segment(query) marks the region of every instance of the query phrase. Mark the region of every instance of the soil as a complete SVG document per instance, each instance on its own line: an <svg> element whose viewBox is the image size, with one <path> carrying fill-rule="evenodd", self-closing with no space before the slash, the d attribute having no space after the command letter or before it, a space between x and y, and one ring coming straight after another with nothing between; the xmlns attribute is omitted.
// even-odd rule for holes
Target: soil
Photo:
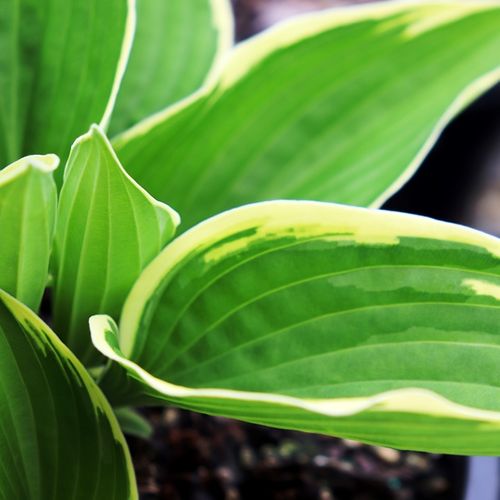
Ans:
<svg viewBox="0 0 500 500"><path fill-rule="evenodd" d="M128 437L135 465L141 500L292 500L307 499L330 500L453 500L461 498L465 476L465 458L410 452L402 452L386 448L366 446L355 442L317 435L273 429L226 419L198 414L173 408L155 409L143 410L154 427L154 436L148 441Z"/></svg>
<svg viewBox="0 0 500 500"><path fill-rule="evenodd" d="M313 11L321 10L337 6L367 3L375 0L232 0L232 3L235 16L236 39L241 40L253 35L260 31L281 20L290 16Z"/></svg>

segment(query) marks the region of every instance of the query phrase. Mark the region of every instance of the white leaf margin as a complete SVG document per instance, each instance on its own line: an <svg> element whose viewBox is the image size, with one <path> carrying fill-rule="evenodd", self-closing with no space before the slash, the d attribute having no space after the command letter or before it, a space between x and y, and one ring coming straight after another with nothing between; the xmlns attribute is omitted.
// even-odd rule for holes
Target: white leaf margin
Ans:
<svg viewBox="0 0 500 500"><path fill-rule="evenodd" d="M148 387L168 398L195 398L218 399L272 404L296 408L330 417L347 417L369 411L389 413L406 413L468 420L495 424L500 427L500 412L478 409L458 404L430 390L418 388L410 388L387 391L368 397L321 399L298 398L279 394L230 390L226 389L210 388L197 389L173 384L154 376L135 363L113 349L106 339L106 334L112 333L116 338L119 330L111 317L104 315L95 315L90 318L89 323L94 346L105 356L120 365Z"/></svg>
<svg viewBox="0 0 500 500"><path fill-rule="evenodd" d="M127 66L130 55L132 50L137 20L136 9L136 0L127 0L127 16L125 24L125 28L120 55L118 61L110 96L99 125L105 130L108 128L119 91Z"/></svg>
<svg viewBox="0 0 500 500"><path fill-rule="evenodd" d="M75 370L84 386L96 414L100 412L104 414L110 426L113 437L122 450L125 460L127 468L127 473L130 490L129 500L139 500L137 486L135 479L135 473L129 449L122 431L112 409L104 395L92 378L76 357L65 345L59 338L37 315L26 306L14 298L6 292L0 289L0 299L7 308L21 325L26 324L26 334L34 336L37 343L43 351L45 348L45 343L49 343L58 352L61 357L66 359L71 368ZM37 338L33 329L44 332L45 339Z"/></svg>

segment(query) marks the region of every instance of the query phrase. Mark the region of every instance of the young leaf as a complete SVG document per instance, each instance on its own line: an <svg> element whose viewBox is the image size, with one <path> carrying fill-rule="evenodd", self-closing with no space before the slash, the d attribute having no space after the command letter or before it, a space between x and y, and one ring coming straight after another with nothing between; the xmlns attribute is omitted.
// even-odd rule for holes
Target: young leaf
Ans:
<svg viewBox="0 0 500 500"><path fill-rule="evenodd" d="M153 427L146 418L141 415L138 411L128 407L124 407L122 408L118 408L114 410L116 416L121 428L125 434L137 437L143 439L150 439L153 433Z"/></svg>
<svg viewBox="0 0 500 500"><path fill-rule="evenodd" d="M49 328L31 311L4 292L0 291L0 473L1 497L7 499L43 499L64 500L76 498L122 500L138 498L134 478L134 474L127 446L118 424L107 401L80 363Z"/></svg>
<svg viewBox="0 0 500 500"><path fill-rule="evenodd" d="M469 229L415 216L324 203L283 201L257 204L230 211L201 224L176 239L144 271L127 300L120 324L120 337L107 317L97 316L91 320L93 340L99 350L118 363L102 378L102 387L116 404L127 404L128 399L142 403L164 401L207 413L219 414L261 424L346 437L370 443L418 450L464 454L498 454L500 450L500 388L496 371L500 361L500 240Z"/></svg>
<svg viewBox="0 0 500 500"><path fill-rule="evenodd" d="M52 173L59 163L59 159L54 155L39 156L35 155L26 157L13 163L0 171L0 287L14 296L35 311L38 309L48 277L48 267L54 227L57 193Z"/></svg>
<svg viewBox="0 0 500 500"><path fill-rule="evenodd" d="M17 160L20 156L35 153L55 153L65 160L74 138L84 133L93 122L108 119L125 66L132 39L134 15L133 0L120 0L4 0L0 9L0 104L3 113L0 123L0 165Z"/></svg>
<svg viewBox="0 0 500 500"><path fill-rule="evenodd" d="M91 130L76 141L71 150L59 203L54 252L55 289L54 296L54 325L61 337L83 362L90 363L96 354L90 343L88 328L88 318L97 312L105 312L115 317L119 315L124 299L143 268L163 247L172 236L179 221L178 215L167 206L156 201L150 196L126 174L101 130L96 126L92 126Z"/></svg>
<svg viewBox="0 0 500 500"><path fill-rule="evenodd" d="M426 1L387 2L354 8L344 8L308 15L285 23L237 47L225 61L222 69L203 89L180 104L140 124L116 139L113 146L133 177L157 198L167 201L183 215L184 228L226 209L250 202L278 198L313 199L367 206L378 206L401 186L413 173L447 122L470 101L499 79L500 29L500 5L492 1Z"/></svg>
<svg viewBox="0 0 500 500"><path fill-rule="evenodd" d="M123 81L120 88L110 127L110 134L113 135L128 128L150 115L183 98L199 88L206 78L210 70L232 45L232 18L229 0L137 0L137 26L132 49Z"/></svg>

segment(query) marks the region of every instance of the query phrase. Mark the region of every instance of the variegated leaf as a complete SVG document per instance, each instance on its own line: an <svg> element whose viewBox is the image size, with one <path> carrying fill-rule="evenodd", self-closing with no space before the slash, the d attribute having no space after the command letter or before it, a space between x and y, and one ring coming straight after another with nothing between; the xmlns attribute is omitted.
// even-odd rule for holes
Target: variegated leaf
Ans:
<svg viewBox="0 0 500 500"><path fill-rule="evenodd" d="M81 364L48 327L31 311L0 289L0 499L72 500L133 500L138 498L133 469L126 442L109 404Z"/></svg>
<svg viewBox="0 0 500 500"><path fill-rule="evenodd" d="M371 443L418 450L464 454L498 454L500 450L500 381L497 375L500 362L500 240L470 229L415 216L315 202L278 201L246 206L222 214L199 225L176 239L145 269L126 302L120 324L120 335L108 318L99 315L91 320L94 344L115 363L102 379L102 387L115 404L166 402L207 413L227 416L261 424L340 436Z"/></svg>

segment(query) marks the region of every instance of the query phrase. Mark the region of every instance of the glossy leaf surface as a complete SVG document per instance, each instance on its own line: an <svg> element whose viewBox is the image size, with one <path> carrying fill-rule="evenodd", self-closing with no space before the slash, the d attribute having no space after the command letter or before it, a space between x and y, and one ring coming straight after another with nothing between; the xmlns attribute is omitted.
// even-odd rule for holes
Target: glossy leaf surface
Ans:
<svg viewBox="0 0 500 500"><path fill-rule="evenodd" d="M387 2L354 8L341 8L305 16L283 24L237 47L226 60L221 69L202 90L182 103L144 122L115 140L118 155L133 177L157 198L169 203L183 215L184 228L229 208L250 202L280 198L325 200L364 206L378 206L411 175L448 121L471 100L498 81L500 73L500 7L497 3L484 1L412 1L408 2Z"/></svg>
<svg viewBox="0 0 500 500"><path fill-rule="evenodd" d="M130 127L150 115L185 97L199 88L205 80L211 69L232 44L232 22L231 9L228 0L137 0L137 25L132 49L113 113L109 134L113 135Z"/></svg>
<svg viewBox="0 0 500 500"><path fill-rule="evenodd" d="M132 39L133 25L133 2L125 0L3 0L0 9L0 106L3 114L0 123L0 165L12 162L24 155L39 153L56 153L64 162L74 139L86 131L93 122L107 121L124 68ZM62 170L57 179L62 178Z"/></svg>
<svg viewBox="0 0 500 500"><path fill-rule="evenodd" d="M105 312L115 317L119 316L122 304L127 294L142 270L173 235L179 220L178 215L167 206L156 201L150 196L127 175L118 161L107 139L98 127L93 126L89 132L77 140L73 146L65 174L65 181L60 197L55 243L54 267L55 279L54 306L54 323L56 330L82 361L89 363L95 354L90 341L87 318L98 312Z"/></svg>
<svg viewBox="0 0 500 500"><path fill-rule="evenodd" d="M256 204L229 211L201 224L176 239L144 271L127 300L121 320L120 338L109 320L99 315L91 320L95 346L130 373L115 365L104 377L101 385L114 403L165 401L207 413L234 417L261 424L346 437L370 443L418 450L464 454L498 454L500 450L500 388L496 370L500 361L500 240L469 229L415 216L322 203L289 201Z"/></svg>
<svg viewBox="0 0 500 500"><path fill-rule="evenodd" d="M8 292L35 311L38 309L48 278L48 267L54 229L57 195L52 173L60 161L53 155L40 156L32 155L17 161L0 171L0 287Z"/></svg>
<svg viewBox="0 0 500 500"><path fill-rule="evenodd" d="M48 327L32 312L4 292L0 292L0 499L68 500L73 499L103 500L125 500L138 498L134 478L134 474L126 443L111 409L101 392L79 362Z"/></svg>

